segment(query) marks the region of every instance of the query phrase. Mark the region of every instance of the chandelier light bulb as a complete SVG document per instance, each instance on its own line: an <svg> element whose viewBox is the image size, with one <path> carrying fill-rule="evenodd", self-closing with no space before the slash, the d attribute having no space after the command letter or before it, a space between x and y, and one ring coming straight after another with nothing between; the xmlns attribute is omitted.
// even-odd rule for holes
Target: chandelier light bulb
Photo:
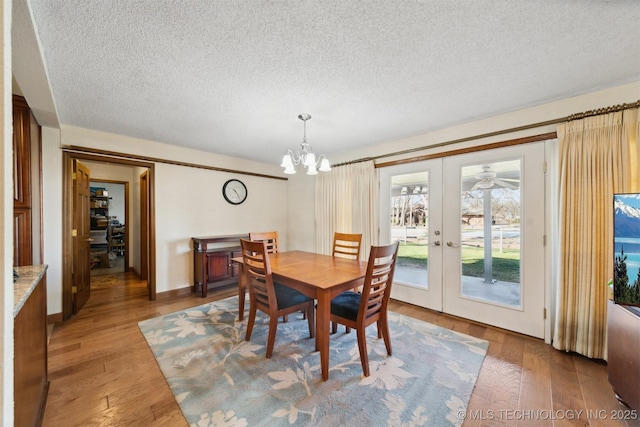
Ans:
<svg viewBox="0 0 640 427"><path fill-rule="evenodd" d="M316 163L315 154L311 152L306 154L306 158L304 160L304 166L310 167L313 166L315 170L315 167Z"/></svg>
<svg viewBox="0 0 640 427"><path fill-rule="evenodd" d="M329 160L326 158L322 158L319 170L323 172L326 172L331 170L331 168Z"/></svg>
<svg viewBox="0 0 640 427"><path fill-rule="evenodd" d="M292 156L288 153L284 155L283 158L282 162L280 166L285 168L292 167L293 169L293 165Z"/></svg>

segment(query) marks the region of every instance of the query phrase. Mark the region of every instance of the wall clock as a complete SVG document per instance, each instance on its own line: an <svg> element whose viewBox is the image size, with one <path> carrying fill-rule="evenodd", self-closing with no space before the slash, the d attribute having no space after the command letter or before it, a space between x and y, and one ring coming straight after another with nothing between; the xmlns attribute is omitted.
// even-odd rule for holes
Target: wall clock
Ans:
<svg viewBox="0 0 640 427"><path fill-rule="evenodd" d="M226 201L232 204L238 205L242 203L246 200L248 193L247 189L244 183L236 179L231 179L224 183L222 190L223 195Z"/></svg>

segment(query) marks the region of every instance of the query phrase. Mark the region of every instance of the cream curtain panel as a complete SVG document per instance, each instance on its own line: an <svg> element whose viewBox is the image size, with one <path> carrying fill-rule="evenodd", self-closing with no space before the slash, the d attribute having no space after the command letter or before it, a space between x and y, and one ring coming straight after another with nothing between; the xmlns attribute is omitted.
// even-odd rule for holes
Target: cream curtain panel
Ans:
<svg viewBox="0 0 640 427"><path fill-rule="evenodd" d="M377 172L372 161L367 161L333 168L330 173L318 175L316 178L315 197L316 237L316 252L324 254L331 254L334 232L351 233L363 233L361 256L362 261L368 259L370 246L378 242L377 234L379 213Z"/></svg>
<svg viewBox="0 0 640 427"><path fill-rule="evenodd" d="M607 285L613 274L613 193L639 191L638 167L639 157L638 136L640 132L639 109L635 108L568 122L558 126L559 158L560 253L559 277L553 346L559 350L574 351L588 357L606 359L606 331Z"/></svg>

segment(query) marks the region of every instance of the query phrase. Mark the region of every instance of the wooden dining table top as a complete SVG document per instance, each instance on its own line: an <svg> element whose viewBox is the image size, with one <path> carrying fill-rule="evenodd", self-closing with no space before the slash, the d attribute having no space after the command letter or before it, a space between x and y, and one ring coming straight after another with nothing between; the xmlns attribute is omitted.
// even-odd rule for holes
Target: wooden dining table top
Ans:
<svg viewBox="0 0 640 427"><path fill-rule="evenodd" d="M368 263L361 261L357 261L320 254L302 251L286 251L269 255L271 268L274 275L283 277L300 282L319 289L328 289L346 283L350 283L365 276Z"/></svg>
<svg viewBox="0 0 640 427"><path fill-rule="evenodd" d="M365 276L368 262L362 261L357 261L298 250L269 254L270 266L274 275L305 283L315 288L324 289L330 288L343 283L350 283ZM242 257L236 257L231 259L239 263L243 263Z"/></svg>

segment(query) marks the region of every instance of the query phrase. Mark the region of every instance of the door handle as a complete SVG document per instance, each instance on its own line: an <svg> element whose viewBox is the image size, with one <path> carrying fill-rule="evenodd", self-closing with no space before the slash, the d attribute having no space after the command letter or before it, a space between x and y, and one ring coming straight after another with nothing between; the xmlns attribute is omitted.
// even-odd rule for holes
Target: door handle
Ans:
<svg viewBox="0 0 640 427"><path fill-rule="evenodd" d="M453 241L448 241L447 244L447 246L455 248L459 247L461 245L451 242Z"/></svg>
<svg viewBox="0 0 640 427"><path fill-rule="evenodd" d="M92 242L95 240L92 238L87 238L86 241L88 242Z"/></svg>
<svg viewBox="0 0 640 427"><path fill-rule="evenodd" d="M441 246L441 242L438 240L434 242L433 245L434 246Z"/></svg>

